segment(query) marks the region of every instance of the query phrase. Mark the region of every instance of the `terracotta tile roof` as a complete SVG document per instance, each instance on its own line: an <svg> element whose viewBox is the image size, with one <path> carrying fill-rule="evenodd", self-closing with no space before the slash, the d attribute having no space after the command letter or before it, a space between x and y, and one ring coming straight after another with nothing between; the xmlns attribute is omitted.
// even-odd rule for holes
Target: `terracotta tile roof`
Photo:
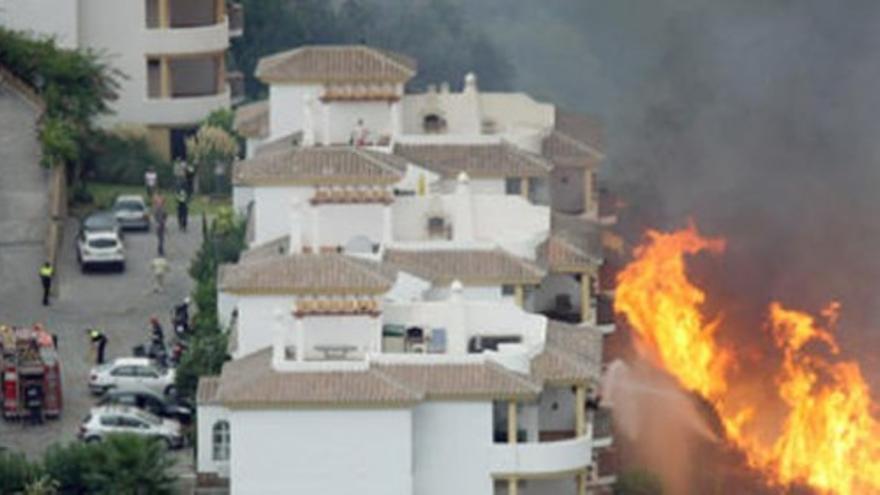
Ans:
<svg viewBox="0 0 880 495"><path fill-rule="evenodd" d="M501 249L485 250L470 249L420 250L407 250L387 249L383 260L402 270L431 281L436 284L447 284L457 279L466 284L476 285L481 284L539 284L545 275L544 270L528 260L513 255Z"/></svg>
<svg viewBox="0 0 880 495"><path fill-rule="evenodd" d="M389 184L399 181L402 177L406 167L406 162L397 156L353 147L309 147L307 148L291 148L280 151L264 154L236 163L233 173L233 179L236 184L249 185L318 184Z"/></svg>
<svg viewBox="0 0 880 495"><path fill-rule="evenodd" d="M546 248L554 248L555 252L548 253L539 251L539 257L546 266L547 260L547 254L555 255L558 263L566 260L577 261L584 257L594 260L594 263L602 260L603 254L601 236L602 228L595 220L577 215L573 215L556 212L551 213L551 237L552 243L545 243L539 246L539 250Z"/></svg>
<svg viewBox="0 0 880 495"><path fill-rule="evenodd" d="M498 399L521 398L534 398L541 390L541 386L525 376L517 374L491 362L480 364L375 364L374 368L410 389L423 393L426 399L444 399L489 398Z"/></svg>
<svg viewBox="0 0 880 495"><path fill-rule="evenodd" d="M414 163L423 166L448 178L455 178L463 171L473 178L484 177L523 177L546 176L552 168L552 164L543 157L526 152L506 143L499 144L457 145L448 144L440 145L408 145L400 144L395 146L394 153L405 158Z"/></svg>
<svg viewBox="0 0 880 495"><path fill-rule="evenodd" d="M556 346L547 344L541 353L531 360L531 373L533 377L545 383L558 384L588 383L598 379L599 374L595 372L595 367L579 360L575 356Z"/></svg>
<svg viewBox="0 0 880 495"><path fill-rule="evenodd" d="M242 136L250 138L264 138L268 136L269 132L269 102L265 100L256 102L240 106L235 110L234 129Z"/></svg>
<svg viewBox="0 0 880 495"><path fill-rule="evenodd" d="M196 399L198 404L210 404L217 403L217 392L220 382L220 376L204 376L199 379L197 388Z"/></svg>
<svg viewBox="0 0 880 495"><path fill-rule="evenodd" d="M579 144L582 149L586 148L593 154L604 155L605 143L604 129L602 123L593 117L557 108L555 114L555 121L554 130L560 135L570 139Z"/></svg>
<svg viewBox="0 0 880 495"><path fill-rule="evenodd" d="M265 243L257 246L252 247L242 252L239 262L249 262L288 255L289 251L290 236L288 235Z"/></svg>
<svg viewBox="0 0 880 495"><path fill-rule="evenodd" d="M416 74L417 65L415 60L401 54L362 45L315 45L302 47L265 57L259 60L256 70L256 77L265 83L286 82L316 82L320 83L370 81L404 83Z"/></svg>
<svg viewBox="0 0 880 495"><path fill-rule="evenodd" d="M597 260L562 236L557 234L549 236L538 248L538 261L550 271L564 272L565 271L585 271L590 269L597 264Z"/></svg>
<svg viewBox="0 0 880 495"><path fill-rule="evenodd" d="M230 407L339 405L352 404L364 405L368 404L399 405L412 403L422 399L421 395L373 370L359 371L280 372L271 368L271 347L224 364L217 393L217 400Z"/></svg>
<svg viewBox="0 0 880 495"><path fill-rule="evenodd" d="M303 135L303 131L295 131L259 145L255 151L254 155L259 156L279 151L289 150L300 145L302 141Z"/></svg>
<svg viewBox="0 0 880 495"><path fill-rule="evenodd" d="M579 141L560 132L554 130L542 141L542 154L557 166L589 168L595 168L599 166L602 158L590 147L585 145Z"/></svg>
<svg viewBox="0 0 880 495"><path fill-rule="evenodd" d="M599 329L592 326L581 324L571 324L553 320L548 320L545 345L565 352L582 364L590 367L594 376L598 377L601 372L604 338L602 333Z"/></svg>
<svg viewBox="0 0 880 495"><path fill-rule="evenodd" d="M395 282L389 271L378 263L334 253L299 254L244 261L234 265L227 265L224 270L222 279L217 283L221 290L233 293L283 294L379 294L387 292Z"/></svg>

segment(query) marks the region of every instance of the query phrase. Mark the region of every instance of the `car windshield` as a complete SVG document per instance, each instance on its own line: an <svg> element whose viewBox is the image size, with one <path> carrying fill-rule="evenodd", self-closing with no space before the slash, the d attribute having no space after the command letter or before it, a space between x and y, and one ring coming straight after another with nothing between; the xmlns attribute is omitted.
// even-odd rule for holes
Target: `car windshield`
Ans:
<svg viewBox="0 0 880 495"><path fill-rule="evenodd" d="M133 413L137 418L149 424L154 425L162 425L162 420L158 417L150 413L140 410L138 410Z"/></svg>
<svg viewBox="0 0 880 495"><path fill-rule="evenodd" d="M91 239L88 243L89 247L94 248L112 248L117 247L117 240L110 238L98 238L96 239Z"/></svg>
<svg viewBox="0 0 880 495"><path fill-rule="evenodd" d="M115 209L120 210L124 210L140 212L144 211L144 205L138 201L128 200L123 201L118 201L115 206Z"/></svg>
<svg viewBox="0 0 880 495"><path fill-rule="evenodd" d="M89 216L85 219L83 223L85 231L110 231L116 229L117 222L115 218L112 214L102 213Z"/></svg>

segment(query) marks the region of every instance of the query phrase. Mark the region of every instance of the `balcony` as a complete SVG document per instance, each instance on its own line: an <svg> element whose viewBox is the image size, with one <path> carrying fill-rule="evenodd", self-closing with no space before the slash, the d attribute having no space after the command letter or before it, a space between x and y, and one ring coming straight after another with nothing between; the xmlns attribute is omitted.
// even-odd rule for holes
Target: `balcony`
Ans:
<svg viewBox="0 0 880 495"><path fill-rule="evenodd" d="M200 53L225 50L229 43L229 34L224 0L146 0L146 24L145 39L148 52L158 54Z"/></svg>
<svg viewBox="0 0 880 495"><path fill-rule="evenodd" d="M491 448L490 461L490 470L494 478L514 477L523 478L552 476L567 473L574 473L585 470L591 463L592 455L592 442L589 435L584 435L576 438L551 442L493 444Z"/></svg>
<svg viewBox="0 0 880 495"><path fill-rule="evenodd" d="M227 14L229 22L229 37L232 38L241 37L244 33L244 7L239 3L227 3Z"/></svg>
<svg viewBox="0 0 880 495"><path fill-rule="evenodd" d="M146 99L143 105L140 118L143 123L148 125L183 126L195 124L205 118L208 114L217 109L229 107L230 95L228 89L220 93L211 95L188 97Z"/></svg>
<svg viewBox="0 0 880 495"><path fill-rule="evenodd" d="M227 28L224 22L203 27L183 28L149 29L144 32L145 46L148 53L173 55L178 54L216 52L227 50L229 43Z"/></svg>

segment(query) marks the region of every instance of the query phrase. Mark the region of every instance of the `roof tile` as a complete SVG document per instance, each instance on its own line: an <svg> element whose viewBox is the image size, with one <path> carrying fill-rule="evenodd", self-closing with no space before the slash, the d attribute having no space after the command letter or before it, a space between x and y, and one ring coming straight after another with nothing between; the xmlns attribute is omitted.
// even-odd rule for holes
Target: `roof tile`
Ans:
<svg viewBox="0 0 880 495"><path fill-rule="evenodd" d="M398 53L361 45L315 45L302 47L276 54L260 59L256 69L256 77L266 83L283 82L344 82L369 81L402 83L407 81L415 75L417 66L415 60Z"/></svg>

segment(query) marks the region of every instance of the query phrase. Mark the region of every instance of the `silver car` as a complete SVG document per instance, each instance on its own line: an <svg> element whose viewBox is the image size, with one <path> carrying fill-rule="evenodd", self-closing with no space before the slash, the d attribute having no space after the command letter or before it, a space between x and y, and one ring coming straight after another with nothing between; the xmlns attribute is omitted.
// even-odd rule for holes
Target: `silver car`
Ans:
<svg viewBox="0 0 880 495"><path fill-rule="evenodd" d="M150 214L143 197L139 195L120 195L115 201L112 209L117 220L123 229L150 230Z"/></svg>
<svg viewBox="0 0 880 495"><path fill-rule="evenodd" d="M114 388L126 389L135 388L145 388L160 394L171 396L176 396L175 379L175 369L167 369L160 366L150 359L135 357L118 358L111 362L92 368L89 378L89 388L93 393L100 394Z"/></svg>
<svg viewBox="0 0 880 495"><path fill-rule="evenodd" d="M163 419L140 409L128 406L110 405L93 408L80 426L77 437L86 442L95 442L102 441L108 435L115 434L128 433L161 439L169 448L173 449L182 447L184 442L179 422L171 419Z"/></svg>

